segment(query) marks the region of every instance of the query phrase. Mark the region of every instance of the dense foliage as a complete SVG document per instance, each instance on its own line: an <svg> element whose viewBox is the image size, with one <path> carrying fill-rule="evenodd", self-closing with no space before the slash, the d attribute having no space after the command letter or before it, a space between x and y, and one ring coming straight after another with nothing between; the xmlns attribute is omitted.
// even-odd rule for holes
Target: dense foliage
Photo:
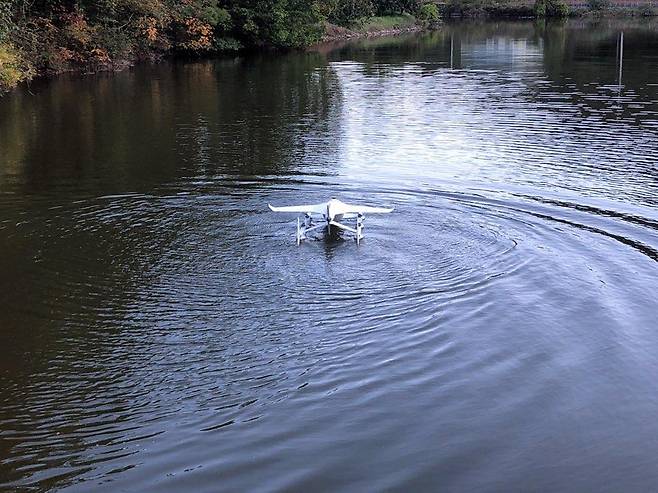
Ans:
<svg viewBox="0 0 658 493"><path fill-rule="evenodd" d="M438 23L440 21L441 15L439 8L436 4L432 3L424 3L420 8L418 14L419 19L426 24L431 25Z"/></svg>
<svg viewBox="0 0 658 493"><path fill-rule="evenodd" d="M535 0L534 13L536 17L567 17L569 14L569 8L564 0Z"/></svg>
<svg viewBox="0 0 658 493"><path fill-rule="evenodd" d="M523 6L523 2L518 2L511 0L447 0L445 8L447 15L451 16L472 17L489 16L493 17L510 15L509 16L523 15L526 12L518 12L519 9L525 11L525 7Z"/></svg>
<svg viewBox="0 0 658 493"><path fill-rule="evenodd" d="M420 8L420 0L0 0L0 85L10 86L30 76L35 70L57 72L75 68L92 70L171 52L184 52L197 54L259 46L282 47L303 47L321 39L325 21L346 25L356 19L379 15L414 13Z"/></svg>

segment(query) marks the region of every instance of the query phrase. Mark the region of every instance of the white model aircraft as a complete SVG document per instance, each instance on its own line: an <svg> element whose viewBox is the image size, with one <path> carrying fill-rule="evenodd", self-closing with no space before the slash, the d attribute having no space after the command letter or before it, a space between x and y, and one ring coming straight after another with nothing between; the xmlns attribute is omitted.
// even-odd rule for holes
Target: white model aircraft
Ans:
<svg viewBox="0 0 658 493"><path fill-rule="evenodd" d="M315 230L326 228L328 234L331 234L331 226L353 233L358 244L363 237L363 223L365 218L364 213L389 213L393 211L393 208L385 208L346 204L335 198L333 198L327 202L318 204L293 206L275 207L268 204L270 209L275 212L282 212L304 214L304 220L302 225L299 216L297 220L297 244L299 245L302 240L306 239L306 233ZM355 227L348 226L339 221L355 219Z"/></svg>

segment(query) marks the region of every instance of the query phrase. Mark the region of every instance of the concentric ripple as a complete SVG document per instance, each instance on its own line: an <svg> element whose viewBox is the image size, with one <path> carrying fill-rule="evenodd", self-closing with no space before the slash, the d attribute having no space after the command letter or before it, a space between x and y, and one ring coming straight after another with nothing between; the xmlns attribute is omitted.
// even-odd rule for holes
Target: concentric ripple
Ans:
<svg viewBox="0 0 658 493"><path fill-rule="evenodd" d="M60 79L0 102L0 334L0 489L91 491L384 491L649 491L656 483L658 342L658 240L656 128L658 89L645 72L658 73L654 52L658 39L641 24L623 24L627 44L623 85L614 85L616 28L498 23L452 25L428 35L353 42L311 53L163 65L96 79ZM317 235L295 246L296 217L270 213L266 205L324 201L333 195L350 202L395 206L394 214L367 216L364 242Z"/></svg>

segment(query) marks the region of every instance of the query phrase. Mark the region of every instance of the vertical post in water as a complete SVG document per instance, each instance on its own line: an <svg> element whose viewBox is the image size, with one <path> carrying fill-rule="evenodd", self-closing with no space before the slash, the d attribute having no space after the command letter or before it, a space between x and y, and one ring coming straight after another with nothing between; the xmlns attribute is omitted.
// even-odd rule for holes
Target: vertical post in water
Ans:
<svg viewBox="0 0 658 493"><path fill-rule="evenodd" d="M450 68L452 69L454 68L453 61L453 52L454 48L453 39L453 35L451 32L450 56Z"/></svg>
<svg viewBox="0 0 658 493"><path fill-rule="evenodd" d="M623 30L620 34L619 49L619 69L618 82L619 90L621 91L622 80L623 64L624 39L624 35Z"/></svg>

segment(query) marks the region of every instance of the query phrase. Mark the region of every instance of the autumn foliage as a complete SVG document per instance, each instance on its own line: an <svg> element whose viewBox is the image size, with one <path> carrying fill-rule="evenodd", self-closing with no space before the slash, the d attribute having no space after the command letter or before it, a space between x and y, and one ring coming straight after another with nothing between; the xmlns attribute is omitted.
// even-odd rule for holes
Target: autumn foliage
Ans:
<svg viewBox="0 0 658 493"><path fill-rule="evenodd" d="M285 48L306 46L319 40L324 30L324 21L343 23L365 15L416 9L420 0L32 0L0 0L0 88L9 87L38 73L53 73L71 70L95 71L124 65L140 59L155 58L173 52L200 54L262 46Z"/></svg>

